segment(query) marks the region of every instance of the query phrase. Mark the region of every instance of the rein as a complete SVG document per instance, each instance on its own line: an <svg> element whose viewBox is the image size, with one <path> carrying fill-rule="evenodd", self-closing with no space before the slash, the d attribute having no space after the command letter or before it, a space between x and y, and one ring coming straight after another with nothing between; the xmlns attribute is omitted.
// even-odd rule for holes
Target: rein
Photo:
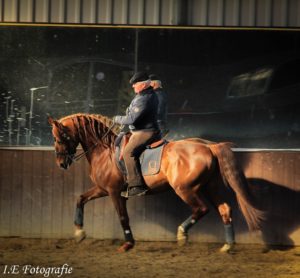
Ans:
<svg viewBox="0 0 300 278"><path fill-rule="evenodd" d="M82 152L77 155L66 153L56 152L55 150L56 155L64 155L68 157L73 161L71 162L76 162L82 158L82 157L88 153L98 145L98 142L96 143L90 147L85 151ZM111 126L110 126L106 132L100 139L101 140L102 140L107 136L114 126L115 124L114 120Z"/></svg>
<svg viewBox="0 0 300 278"><path fill-rule="evenodd" d="M85 155L88 153L98 145L98 142L96 143L90 147L85 151L77 155L71 157L71 158L73 162L77 162L80 159ZM110 126L106 132L101 138L100 140L102 140L107 136L114 126L115 124L114 120L111 126Z"/></svg>

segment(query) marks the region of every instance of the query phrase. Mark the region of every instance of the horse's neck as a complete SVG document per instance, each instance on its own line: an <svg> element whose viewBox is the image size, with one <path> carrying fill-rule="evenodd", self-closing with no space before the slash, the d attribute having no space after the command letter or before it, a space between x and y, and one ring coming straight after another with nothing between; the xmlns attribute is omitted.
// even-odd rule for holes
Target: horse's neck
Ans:
<svg viewBox="0 0 300 278"><path fill-rule="evenodd" d="M112 157L114 152L113 142L112 141L111 145L107 145L104 141L106 136L110 136L110 135L106 133L109 132L109 128L105 126L101 123L102 125L101 130L101 134L96 134L94 129L93 131L91 126L86 126L82 127L82 126L78 129L79 141L79 142L83 149L90 164L94 154L96 153L100 154L101 153L111 154Z"/></svg>

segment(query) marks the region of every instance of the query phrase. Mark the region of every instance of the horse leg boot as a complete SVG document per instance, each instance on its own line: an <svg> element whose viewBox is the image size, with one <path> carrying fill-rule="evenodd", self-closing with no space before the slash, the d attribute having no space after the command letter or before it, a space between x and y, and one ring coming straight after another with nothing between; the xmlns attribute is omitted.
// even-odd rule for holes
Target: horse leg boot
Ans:
<svg viewBox="0 0 300 278"><path fill-rule="evenodd" d="M83 229L84 221L84 206L87 202L96 198L102 197L107 195L105 192L101 191L102 190L95 186L80 196L77 201L75 213L75 218L74 222L75 226L75 230L74 237L76 242L79 243L86 238L86 233Z"/></svg>
<svg viewBox="0 0 300 278"><path fill-rule="evenodd" d="M76 242L79 243L86 238L86 234L84 230L83 229L84 208L84 206L82 202L81 201L81 196L77 202L75 213L75 221L74 219L75 228L74 237Z"/></svg>
<svg viewBox="0 0 300 278"><path fill-rule="evenodd" d="M191 216L186 219L178 228L177 233L177 242L179 246L184 246L188 241L188 232L191 227L197 222L197 220L193 218L192 214Z"/></svg>
<svg viewBox="0 0 300 278"><path fill-rule="evenodd" d="M227 203L223 203L218 206L218 210L220 214L224 225L225 235L225 243L223 247L219 250L222 252L228 253L232 251L234 247L235 243L235 236L234 229L231 216L231 209Z"/></svg>
<svg viewBox="0 0 300 278"><path fill-rule="evenodd" d="M193 213L190 217L189 217L178 227L177 234L177 242L179 246L183 246L187 243L188 239L188 233L189 229L199 221L199 219L206 215L209 211L206 205L196 193L194 193L193 196L185 197L183 196L188 196L188 194L179 195L186 203L192 207Z"/></svg>
<svg viewBox="0 0 300 278"><path fill-rule="evenodd" d="M127 199L121 197L117 194L118 195L112 195L111 197L119 217L121 225L123 229L125 241L123 245L118 249L118 252L124 252L128 251L134 247L135 242L129 223L129 219L126 204Z"/></svg>

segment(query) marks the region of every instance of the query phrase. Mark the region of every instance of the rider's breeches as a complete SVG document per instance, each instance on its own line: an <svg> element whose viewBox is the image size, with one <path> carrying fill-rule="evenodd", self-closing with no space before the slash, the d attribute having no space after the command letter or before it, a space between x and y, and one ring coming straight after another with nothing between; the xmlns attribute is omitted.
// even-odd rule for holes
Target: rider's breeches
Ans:
<svg viewBox="0 0 300 278"><path fill-rule="evenodd" d="M144 184L143 178L141 172L139 160L139 156L146 145L151 143L156 135L156 131L136 131L131 133L132 134L127 145L124 150L123 155L127 171L127 180L129 187L138 186Z"/></svg>

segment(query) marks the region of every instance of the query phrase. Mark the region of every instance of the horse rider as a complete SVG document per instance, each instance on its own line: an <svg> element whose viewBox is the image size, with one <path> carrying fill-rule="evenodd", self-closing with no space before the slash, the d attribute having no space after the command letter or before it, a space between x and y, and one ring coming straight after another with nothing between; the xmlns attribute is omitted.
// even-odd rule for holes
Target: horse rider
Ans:
<svg viewBox="0 0 300 278"><path fill-rule="evenodd" d="M163 89L162 90L162 85L161 80L158 79L157 75L153 74L149 75L151 81L151 85L154 91L158 97L159 102L158 107L157 115L158 121L158 125L161 132L161 136L163 137L167 135L169 131L167 128L167 95Z"/></svg>
<svg viewBox="0 0 300 278"><path fill-rule="evenodd" d="M132 134L123 152L123 156L127 172L127 181L128 185L127 192L122 192L121 196L125 197L140 196L145 194L148 190L143 178L139 161L139 156L146 146L159 138L160 133L157 121L157 116L158 98L151 85L151 81L147 73L143 72L137 72L132 77L129 82L132 86L136 94L131 103L127 109L127 114L124 116L114 116L114 122L123 125L128 125Z"/></svg>

